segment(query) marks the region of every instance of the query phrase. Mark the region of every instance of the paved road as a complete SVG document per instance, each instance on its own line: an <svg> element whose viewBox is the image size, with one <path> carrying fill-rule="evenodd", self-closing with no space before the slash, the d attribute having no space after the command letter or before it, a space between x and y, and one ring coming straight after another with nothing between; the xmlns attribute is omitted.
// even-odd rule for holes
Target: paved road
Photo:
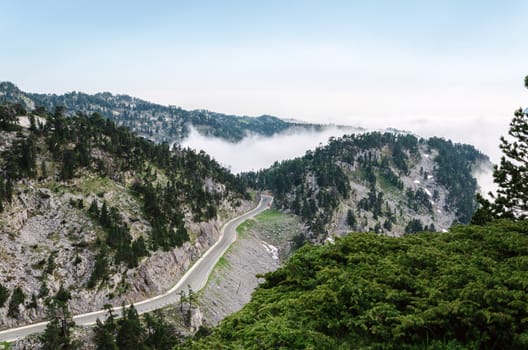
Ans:
<svg viewBox="0 0 528 350"><path fill-rule="evenodd" d="M218 241L188 270L175 286L165 293L152 298L133 304L139 313L149 312L180 301L180 291L184 290L187 291L189 284L193 291L198 291L204 287L211 272L218 261L230 246L236 239L236 227L246 220L254 216L268 208L273 198L270 196L262 195L259 205L252 210L238 217L231 220L222 227ZM0 331L0 342L5 341L11 342L25 337L31 334L42 332L45 329L47 321L8 330ZM94 325L97 319L105 320L106 310L98 311L74 316L73 319L77 325ZM114 310L117 315L121 314L121 307L115 307Z"/></svg>

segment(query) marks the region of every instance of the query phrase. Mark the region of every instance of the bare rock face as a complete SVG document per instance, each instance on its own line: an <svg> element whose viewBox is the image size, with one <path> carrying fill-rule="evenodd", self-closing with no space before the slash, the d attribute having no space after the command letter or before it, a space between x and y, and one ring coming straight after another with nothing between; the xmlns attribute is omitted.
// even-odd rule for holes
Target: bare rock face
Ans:
<svg viewBox="0 0 528 350"><path fill-rule="evenodd" d="M142 259L137 268L129 269L124 266L111 266L108 281L92 289L86 287L95 263L95 251L91 248L101 231L87 215L86 208L93 197L71 192L67 184L42 183L32 181L17 184L16 194L11 202L0 215L0 283L11 292L19 286L25 295L25 301L18 306L19 314L16 318L8 316L9 299L0 310L0 330L40 321L46 318L45 298L55 294L62 285L68 289L71 295L69 307L73 315L102 309L105 304L120 305L124 303L137 302L170 289L191 265L218 239L221 226L230 218L250 209L256 203L244 202L234 209L226 200L218 211L223 214L210 222L193 223L190 214L186 216L186 226L192 240L170 251L157 251ZM139 217L138 211L129 211L131 216L124 219L131 223L131 232L136 235L148 229L148 222ZM124 189L116 188L120 193L107 193L103 199L111 200L113 196L120 196L120 203L131 206L133 201ZM223 189L210 182L210 189L214 191ZM33 294L38 302L36 307L30 306ZM80 198L85 200L81 206L75 204ZM141 228L135 230L134 225Z"/></svg>
<svg viewBox="0 0 528 350"><path fill-rule="evenodd" d="M194 308L196 309L192 309L190 322L190 326L189 328L190 332L194 333L195 332L203 325L204 321L204 317L200 309L198 308Z"/></svg>
<svg viewBox="0 0 528 350"><path fill-rule="evenodd" d="M133 279L137 282L135 289L139 292L142 288L149 293L153 293L157 294L171 288L192 264L196 260L211 246L215 243L219 236L220 223L215 220L214 221L195 225L199 228L199 235L194 243L187 242L180 248L167 252L159 252L152 256L147 258L135 272L138 278Z"/></svg>

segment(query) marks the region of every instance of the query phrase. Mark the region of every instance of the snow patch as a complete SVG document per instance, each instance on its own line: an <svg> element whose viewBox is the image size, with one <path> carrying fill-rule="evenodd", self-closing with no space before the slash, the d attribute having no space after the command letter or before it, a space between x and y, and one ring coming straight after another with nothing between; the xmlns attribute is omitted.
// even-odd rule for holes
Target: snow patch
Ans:
<svg viewBox="0 0 528 350"><path fill-rule="evenodd" d="M414 180L415 185L416 184L420 184L420 181L418 180Z"/></svg>
<svg viewBox="0 0 528 350"><path fill-rule="evenodd" d="M266 250L272 257L272 259L277 260L279 259L278 252L278 248L264 241L261 241L261 242L263 246Z"/></svg>
<svg viewBox="0 0 528 350"><path fill-rule="evenodd" d="M18 119L18 125L22 126L24 128L28 128L30 127L30 123L29 118L28 116L19 116Z"/></svg>
<svg viewBox="0 0 528 350"><path fill-rule="evenodd" d="M447 233L449 231L447 229L443 229L441 230L443 233Z"/></svg>
<svg viewBox="0 0 528 350"><path fill-rule="evenodd" d="M18 116L17 119L17 124L24 128L29 128L31 123L30 122L29 116ZM46 119L43 118L38 116L35 116L35 123L38 124L40 123L41 124L45 125L46 123Z"/></svg>
<svg viewBox="0 0 528 350"><path fill-rule="evenodd" d="M428 175L427 178L428 180L433 179L433 175Z"/></svg>
<svg viewBox="0 0 528 350"><path fill-rule="evenodd" d="M426 188L424 188L424 190L428 196L432 197L432 193Z"/></svg>

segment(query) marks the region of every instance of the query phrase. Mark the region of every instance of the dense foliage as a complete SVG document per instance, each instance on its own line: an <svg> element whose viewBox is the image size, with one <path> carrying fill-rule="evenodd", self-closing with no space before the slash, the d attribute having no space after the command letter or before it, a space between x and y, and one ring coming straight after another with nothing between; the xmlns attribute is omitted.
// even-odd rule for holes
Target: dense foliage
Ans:
<svg viewBox="0 0 528 350"><path fill-rule="evenodd" d="M72 329L75 325L68 307L68 301L70 298L70 293L61 285L56 295L47 299L47 311L48 323L44 331L40 336L39 339L42 345L42 350L72 350L80 348L80 342L72 340Z"/></svg>
<svg viewBox="0 0 528 350"><path fill-rule="evenodd" d="M250 302L240 311L225 319L211 336L193 342L188 348L197 349L419 349L427 348L436 349L526 349L528 345L528 323L526 306L528 299L528 222L499 221L486 226L454 226L448 234L424 233L395 238L370 234L349 234L332 245L303 247L281 268L265 275L265 281L254 293Z"/></svg>
<svg viewBox="0 0 528 350"><path fill-rule="evenodd" d="M438 165L435 176L439 182L446 186L449 191L448 202L456 208L457 219L462 223L469 223L476 208L475 194L477 189L477 183L471 172L471 166L476 161L485 157L472 146L461 144L454 144L450 141L443 139L434 137L427 140L428 145L438 151L438 155L435 159Z"/></svg>
<svg viewBox="0 0 528 350"><path fill-rule="evenodd" d="M104 323L98 319L95 329L95 345L97 350L128 350L132 349L155 350L169 350L179 343L181 338L173 326L168 323L160 314L147 314L142 321L133 305L127 308L123 308L121 319L117 319L110 308Z"/></svg>

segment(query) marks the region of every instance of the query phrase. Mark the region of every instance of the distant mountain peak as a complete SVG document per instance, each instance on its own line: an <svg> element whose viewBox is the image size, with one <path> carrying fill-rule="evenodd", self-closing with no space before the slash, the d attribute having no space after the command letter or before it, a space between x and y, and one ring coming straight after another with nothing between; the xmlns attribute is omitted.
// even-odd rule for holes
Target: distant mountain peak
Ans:
<svg viewBox="0 0 528 350"><path fill-rule="evenodd" d="M189 135L190 128L194 127L201 135L218 137L233 142L238 142L249 134L255 134L269 136L291 129L306 128L323 128L321 124L314 124L282 119L278 117L265 114L257 117L231 115L200 109L190 111L173 105L166 106L146 101L139 98L127 95L104 92L89 94L77 91L68 92L61 95L23 92L11 82L1 82L0 87L4 100L21 103L26 109L30 110L37 106L42 106L49 110L53 110L56 106L64 106L67 115L72 115L79 111L89 114L96 112L120 125L127 126L140 135L156 142L165 142L172 143L181 141Z"/></svg>

